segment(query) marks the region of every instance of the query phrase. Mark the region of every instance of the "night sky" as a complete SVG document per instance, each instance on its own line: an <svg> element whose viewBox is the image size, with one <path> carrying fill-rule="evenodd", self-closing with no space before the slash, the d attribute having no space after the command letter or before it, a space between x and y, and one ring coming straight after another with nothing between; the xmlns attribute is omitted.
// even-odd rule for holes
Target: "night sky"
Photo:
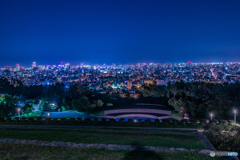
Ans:
<svg viewBox="0 0 240 160"><path fill-rule="evenodd" d="M107 1L103 0L55 0L0 0L0 67L17 63L29 66L34 60L39 64L58 64L61 62L69 62L72 64L79 64L82 62L89 64L133 63L142 62L186 62L190 61L195 62L215 62L240 61L240 0L141 0L111 0Z"/></svg>

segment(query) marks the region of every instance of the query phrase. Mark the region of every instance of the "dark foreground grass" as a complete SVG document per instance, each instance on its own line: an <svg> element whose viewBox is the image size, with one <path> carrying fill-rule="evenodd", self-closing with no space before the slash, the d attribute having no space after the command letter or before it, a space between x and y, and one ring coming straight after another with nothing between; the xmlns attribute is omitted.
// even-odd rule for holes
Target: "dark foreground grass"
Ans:
<svg viewBox="0 0 240 160"><path fill-rule="evenodd" d="M159 153L148 151L128 151L124 150L114 151L110 151L105 149L101 149L93 148L83 149L59 147L41 146L31 145L9 144L4 144L0 142L0 159L3 160L42 160L220 160L220 158L218 157L211 158L211 157L201 155L194 153L187 152L175 153L171 153L163 152Z"/></svg>
<svg viewBox="0 0 240 160"><path fill-rule="evenodd" d="M205 147L201 140L198 136L187 136L155 135L149 135L138 133L131 134L127 133L118 133L106 132L100 133L102 132L82 131L72 131L50 130L22 130L10 129L8 130L1 130L0 134L0 138L8 138L23 139L27 139L45 141L50 141L48 142L55 141L71 142L80 143L88 143L107 144L111 144L130 145L134 142L140 142L144 146L155 146L180 148L195 149L205 149Z"/></svg>
<svg viewBox="0 0 240 160"><path fill-rule="evenodd" d="M14 129L29 130L27 129L33 130L31 129L40 130L55 130L68 131L72 131L85 132L83 131L92 132L123 132L138 133L140 132L146 134L167 134L171 133L178 134L195 134L196 132L197 131L189 130L178 130L160 129L151 129L146 128L142 129L126 128L109 128L105 127L101 128L93 127L92 128L72 127L54 126L54 127L47 126L37 127L39 126L25 127L16 126L10 127L11 126L5 128L8 129Z"/></svg>
<svg viewBox="0 0 240 160"><path fill-rule="evenodd" d="M161 123L157 124L153 123L143 123L145 122L134 123L122 122L124 123L117 122L113 123L109 122L99 122L101 121L95 122L96 121L89 122L77 121L71 122L68 120L64 122L58 121L57 122L51 121L47 123L46 121L41 121L27 122L29 121L22 122L24 121L17 122L14 120L11 122L0 122L0 125L47 125L66 126L105 126L124 127L147 127L166 128L188 128L199 129L203 128L203 126L199 124L195 125L190 123L185 125L181 124L171 124L173 123L165 124Z"/></svg>

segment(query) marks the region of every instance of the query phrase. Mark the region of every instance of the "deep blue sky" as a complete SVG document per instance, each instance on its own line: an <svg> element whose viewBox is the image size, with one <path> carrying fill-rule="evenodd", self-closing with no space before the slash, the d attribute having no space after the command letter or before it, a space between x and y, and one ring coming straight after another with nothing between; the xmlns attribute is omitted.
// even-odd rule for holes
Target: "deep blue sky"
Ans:
<svg viewBox="0 0 240 160"><path fill-rule="evenodd" d="M0 0L0 66L11 65L18 63L22 65L30 65L33 61L37 61L37 64L57 64L62 61L74 64L82 62L94 64L99 64L149 62L193 62L240 61L240 0L152 0L111 0L107 1L103 0L28 0Z"/></svg>

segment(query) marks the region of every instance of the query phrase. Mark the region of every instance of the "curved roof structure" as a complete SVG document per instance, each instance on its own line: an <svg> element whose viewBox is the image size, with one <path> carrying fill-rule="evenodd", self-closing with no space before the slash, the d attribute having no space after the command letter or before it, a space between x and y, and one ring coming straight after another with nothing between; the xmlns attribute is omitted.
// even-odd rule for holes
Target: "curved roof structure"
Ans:
<svg viewBox="0 0 240 160"><path fill-rule="evenodd" d="M138 106L132 106L128 108L126 107L114 109L106 110L105 109L103 117L106 118L112 118L116 119L121 118L135 117L142 118L161 119L166 119L171 118L171 109L168 108L168 107L160 105L156 105L148 106L147 105L143 106L145 104L142 104Z"/></svg>

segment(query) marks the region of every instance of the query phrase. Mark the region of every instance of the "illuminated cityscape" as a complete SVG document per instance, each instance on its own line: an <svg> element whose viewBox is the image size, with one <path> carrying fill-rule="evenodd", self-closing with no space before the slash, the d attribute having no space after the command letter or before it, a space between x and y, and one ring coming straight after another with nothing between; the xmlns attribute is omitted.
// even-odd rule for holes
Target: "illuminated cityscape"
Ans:
<svg viewBox="0 0 240 160"><path fill-rule="evenodd" d="M36 62L32 62L32 67L26 68L22 67L18 64L12 67L8 66L1 68L0 75L6 77L12 85L17 80L21 80L23 84L28 86L33 85L53 85L58 82L63 83L67 86L73 83L77 83L86 84L90 88L97 90L102 90L114 88L133 90L141 90L141 85L146 84L167 85L169 82L174 83L178 81L189 82L198 82L217 83L221 84L226 83L234 83L240 79L240 62L214 63L190 63L192 62L184 63L152 63L148 64L144 63L118 65L114 64L110 65L102 64L104 65L95 65L93 66L81 64L73 66L68 63L56 65L37 65Z"/></svg>

